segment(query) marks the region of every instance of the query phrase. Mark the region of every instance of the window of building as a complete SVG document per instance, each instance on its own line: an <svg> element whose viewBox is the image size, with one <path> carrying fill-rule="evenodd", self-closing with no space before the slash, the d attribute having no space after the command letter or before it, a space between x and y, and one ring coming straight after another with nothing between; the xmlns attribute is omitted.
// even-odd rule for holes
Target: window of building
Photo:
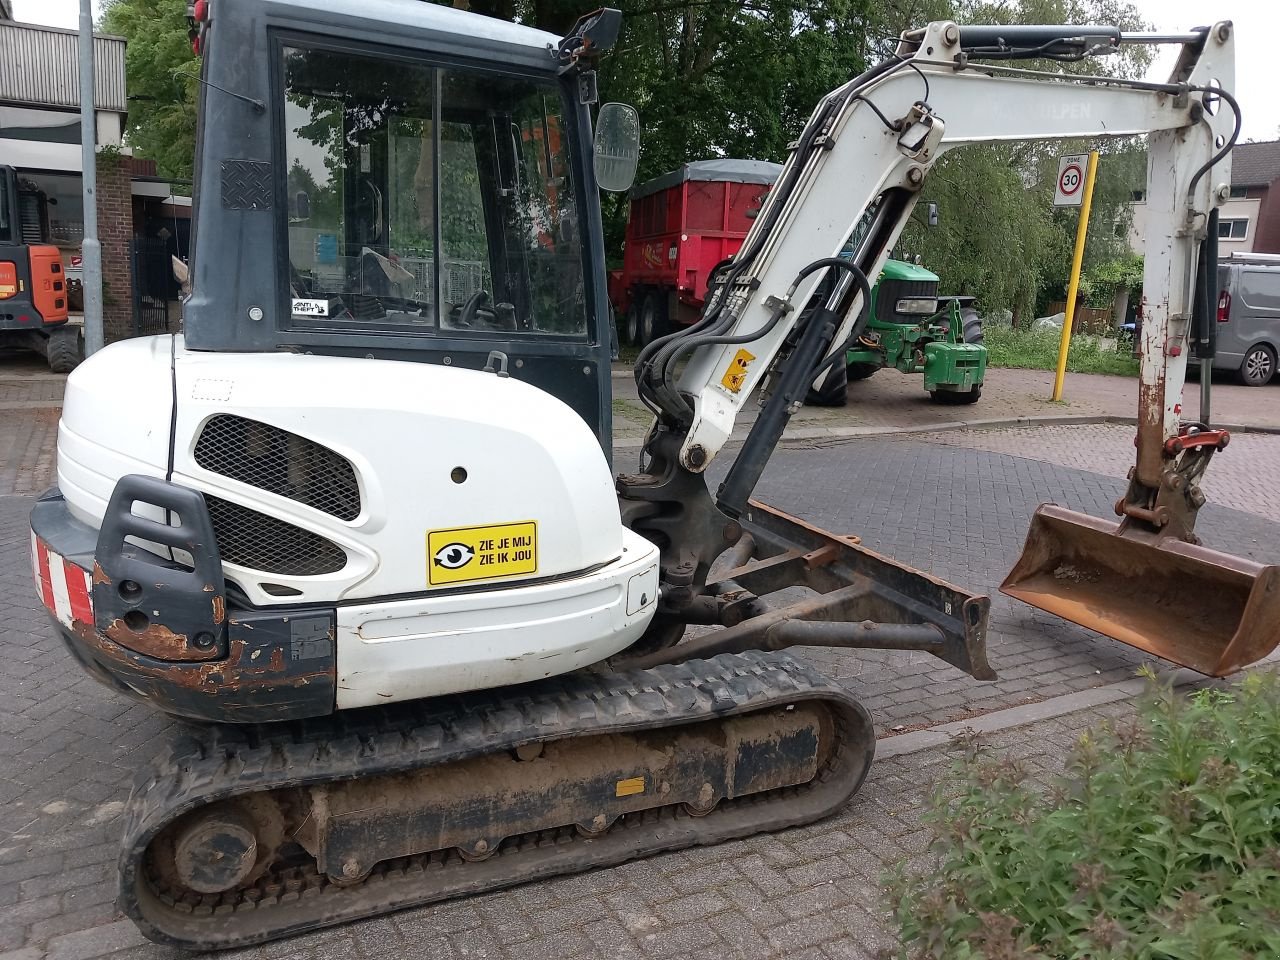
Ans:
<svg viewBox="0 0 1280 960"><path fill-rule="evenodd" d="M1231 199L1243 199L1247 197L1248 188L1243 186L1231 186L1229 195Z"/></svg>
<svg viewBox="0 0 1280 960"><path fill-rule="evenodd" d="M586 305L578 213L570 170L562 91L559 84L354 54L291 47L284 49L285 146L288 168L290 289L294 327L447 332L450 336L496 336L516 332L580 337L586 334Z"/></svg>
<svg viewBox="0 0 1280 960"><path fill-rule="evenodd" d="M1220 219L1218 225L1218 233L1219 239L1241 240L1246 239L1249 221L1246 217L1236 219Z"/></svg>
<svg viewBox="0 0 1280 960"><path fill-rule="evenodd" d="M55 143L80 144L80 117L78 113L0 105L0 138Z"/></svg>
<svg viewBox="0 0 1280 960"><path fill-rule="evenodd" d="M1145 202L1146 198L1146 193L1145 189L1136 189L1132 191L1132 202Z"/></svg>

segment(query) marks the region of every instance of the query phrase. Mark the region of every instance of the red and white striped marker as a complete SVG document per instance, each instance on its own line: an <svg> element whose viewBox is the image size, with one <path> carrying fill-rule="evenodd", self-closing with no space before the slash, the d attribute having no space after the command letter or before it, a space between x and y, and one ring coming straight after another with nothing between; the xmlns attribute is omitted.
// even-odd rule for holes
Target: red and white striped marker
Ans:
<svg viewBox="0 0 1280 960"><path fill-rule="evenodd" d="M32 566L36 588L45 606L61 624L71 627L76 622L93 624L94 620L91 602L91 573L63 558L32 532Z"/></svg>

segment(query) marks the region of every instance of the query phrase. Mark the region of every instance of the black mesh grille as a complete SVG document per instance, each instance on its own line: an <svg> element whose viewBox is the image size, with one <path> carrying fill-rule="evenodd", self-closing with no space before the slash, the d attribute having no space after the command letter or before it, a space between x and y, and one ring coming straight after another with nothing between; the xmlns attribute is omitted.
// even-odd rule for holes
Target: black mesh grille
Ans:
<svg viewBox="0 0 1280 960"><path fill-rule="evenodd" d="M346 553L336 544L321 536L276 518L207 494L205 498L222 560L259 571L297 576L312 576L340 571L346 564Z"/></svg>
<svg viewBox="0 0 1280 960"><path fill-rule="evenodd" d="M354 470L350 462L329 448L285 430L253 420L233 415L216 415L205 424L196 443L195 460L203 468L296 501L344 520L356 519L361 509L359 490Z"/></svg>
<svg viewBox="0 0 1280 960"><path fill-rule="evenodd" d="M876 290L876 308L877 318L884 322L899 323L916 323L920 318L915 315L897 315L895 306L899 300L909 298L937 298L938 281L920 280L882 280Z"/></svg>

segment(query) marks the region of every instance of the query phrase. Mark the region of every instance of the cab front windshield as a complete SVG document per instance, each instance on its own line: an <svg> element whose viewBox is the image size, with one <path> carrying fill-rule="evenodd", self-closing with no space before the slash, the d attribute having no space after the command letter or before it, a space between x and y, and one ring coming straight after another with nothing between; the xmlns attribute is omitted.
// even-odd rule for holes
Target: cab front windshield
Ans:
<svg viewBox="0 0 1280 960"><path fill-rule="evenodd" d="M503 335L586 336L586 313L578 216L568 155L569 141L560 87L553 82L323 50L288 47L284 48L285 130L288 187L291 324L294 328L478 337Z"/></svg>

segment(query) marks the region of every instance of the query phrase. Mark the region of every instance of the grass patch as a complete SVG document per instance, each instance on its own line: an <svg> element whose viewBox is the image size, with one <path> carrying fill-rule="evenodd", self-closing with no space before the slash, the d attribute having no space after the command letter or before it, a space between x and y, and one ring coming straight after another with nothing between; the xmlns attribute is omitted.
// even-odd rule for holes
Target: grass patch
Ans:
<svg viewBox="0 0 1280 960"><path fill-rule="evenodd" d="M984 331L984 342L988 352L988 364L993 367L1051 370L1056 369L1060 335L1055 330L1018 330L1008 327L987 326ZM1068 354L1067 367L1068 372L1137 376L1140 362L1131 356L1125 344L1121 343L1114 352L1098 350L1097 341L1091 337L1073 337Z"/></svg>

